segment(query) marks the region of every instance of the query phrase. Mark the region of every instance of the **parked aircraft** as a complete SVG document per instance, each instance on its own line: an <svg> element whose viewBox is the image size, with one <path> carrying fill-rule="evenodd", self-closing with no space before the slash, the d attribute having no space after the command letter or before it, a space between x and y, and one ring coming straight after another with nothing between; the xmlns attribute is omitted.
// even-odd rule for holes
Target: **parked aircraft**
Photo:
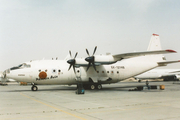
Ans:
<svg viewBox="0 0 180 120"><path fill-rule="evenodd" d="M112 55L95 55L97 48L96 46L92 55L91 56L86 48L86 51L89 57L83 58L76 58L78 53L77 52L73 58L70 50L69 53L70 59L60 60L38 60L26 62L19 65L6 70L4 73L4 77L10 78L20 82L32 83L31 91L38 91L37 85L44 84L48 85L52 84L61 85L76 85L80 83L86 88L95 89L102 89L102 84L107 84L116 83L150 70L160 66L165 66L171 63L179 62L179 60L173 61L166 61L164 56L161 54L170 53L174 53L177 51L171 50L162 50L160 42L159 35L153 34L150 41L149 46L147 51L141 52L134 52Z"/></svg>
<svg viewBox="0 0 180 120"><path fill-rule="evenodd" d="M148 79L163 79L165 81L179 81L180 77L180 69L154 69L149 71L134 77L136 79L140 82L141 80Z"/></svg>

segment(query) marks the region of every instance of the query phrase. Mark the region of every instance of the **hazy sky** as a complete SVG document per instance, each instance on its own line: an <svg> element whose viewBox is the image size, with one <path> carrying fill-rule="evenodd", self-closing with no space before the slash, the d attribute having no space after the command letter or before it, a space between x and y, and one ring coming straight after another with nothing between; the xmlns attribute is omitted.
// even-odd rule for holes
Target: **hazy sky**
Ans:
<svg viewBox="0 0 180 120"><path fill-rule="evenodd" d="M110 52L112 54L116 54L125 52L140 51L144 51L147 49L151 35L155 33L160 35L161 42L163 49L173 49L179 52L176 54L166 55L169 60L175 60L180 59L180 1L178 0L0 0L0 71L4 71L6 69L27 61L39 59L49 59L57 57L60 59L64 59L68 54L70 49L74 55L78 51L78 57L86 57L87 55L85 50L87 47L91 55L92 54L94 47L98 46L96 54L106 54L106 52ZM180 64L168 65L172 68L180 68Z"/></svg>

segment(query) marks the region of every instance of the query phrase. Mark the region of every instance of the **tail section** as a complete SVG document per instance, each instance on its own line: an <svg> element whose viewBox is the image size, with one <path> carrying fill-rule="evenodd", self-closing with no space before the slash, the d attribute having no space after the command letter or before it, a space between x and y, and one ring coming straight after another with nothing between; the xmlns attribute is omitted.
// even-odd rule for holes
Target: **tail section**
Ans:
<svg viewBox="0 0 180 120"><path fill-rule="evenodd" d="M152 34L152 37L151 37L149 45L147 51L151 51L162 50L161 45L160 38L158 34ZM160 55L152 55L151 57L152 61L163 62L161 61L166 61L166 59L164 55L162 54L158 54Z"/></svg>
<svg viewBox="0 0 180 120"><path fill-rule="evenodd" d="M159 36L158 34L152 34L152 37L151 37L149 45L147 51L153 51L158 50L162 50Z"/></svg>

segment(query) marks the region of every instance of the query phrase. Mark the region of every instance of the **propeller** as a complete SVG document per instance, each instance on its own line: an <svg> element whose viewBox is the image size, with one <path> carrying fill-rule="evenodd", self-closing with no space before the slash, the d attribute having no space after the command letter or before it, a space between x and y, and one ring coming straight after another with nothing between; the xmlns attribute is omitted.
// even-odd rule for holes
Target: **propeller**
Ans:
<svg viewBox="0 0 180 120"><path fill-rule="evenodd" d="M89 57L85 58L86 61L89 62L88 66L86 70L87 72L92 63L93 68L96 70L96 67L94 62L95 58L94 54L95 54L97 47L97 45L94 49L93 55L91 57L87 49L86 50L87 53Z"/></svg>
<svg viewBox="0 0 180 120"><path fill-rule="evenodd" d="M77 51L75 55L74 58L72 58L71 51L69 51L69 53L72 59L71 59L66 62L70 64L68 71L70 70L73 65L73 69L75 73L75 64L76 60L75 59L78 53L77 54Z"/></svg>

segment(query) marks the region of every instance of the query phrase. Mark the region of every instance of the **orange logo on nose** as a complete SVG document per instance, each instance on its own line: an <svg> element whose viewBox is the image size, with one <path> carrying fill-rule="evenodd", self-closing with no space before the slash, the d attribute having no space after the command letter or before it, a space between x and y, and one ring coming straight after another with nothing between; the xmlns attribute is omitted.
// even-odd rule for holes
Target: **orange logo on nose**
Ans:
<svg viewBox="0 0 180 120"><path fill-rule="evenodd" d="M45 79L47 76L46 72L43 71L39 73L39 78L41 79Z"/></svg>

